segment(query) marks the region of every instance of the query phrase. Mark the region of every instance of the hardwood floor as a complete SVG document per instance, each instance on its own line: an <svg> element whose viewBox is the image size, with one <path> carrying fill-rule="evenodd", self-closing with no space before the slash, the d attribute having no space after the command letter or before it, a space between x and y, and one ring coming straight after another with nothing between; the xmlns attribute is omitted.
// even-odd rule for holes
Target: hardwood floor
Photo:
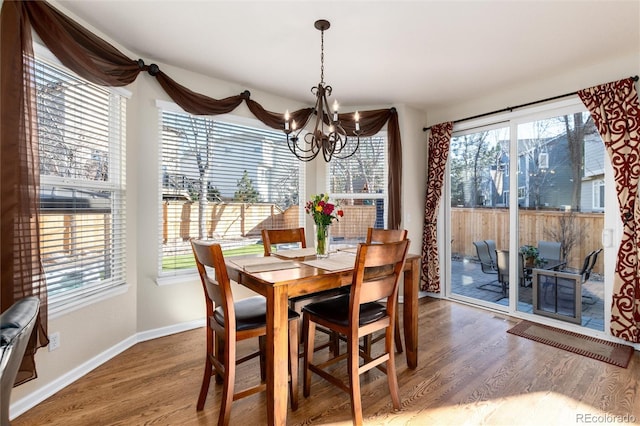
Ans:
<svg viewBox="0 0 640 426"><path fill-rule="evenodd" d="M452 302L427 298L420 301L419 361L417 370L408 370L403 354L396 357L402 407L399 412L393 412L384 374L375 370L361 377L365 425L562 425L592 423L640 424L640 355L636 350L627 370L506 333L519 320ZM212 383L204 411L197 413L195 407L204 366L204 329L198 329L138 344L14 420L13 426L52 424L57 425L200 425L217 423L220 386ZM314 375L310 398L305 399L300 391L300 406L296 412L289 411L288 425L351 425L349 396ZM230 424L247 426L265 424L265 394L259 394L233 403ZM238 387L246 380L259 380L259 365L250 363L238 370ZM347 371L344 363L336 367ZM239 346L246 351L250 346Z"/></svg>

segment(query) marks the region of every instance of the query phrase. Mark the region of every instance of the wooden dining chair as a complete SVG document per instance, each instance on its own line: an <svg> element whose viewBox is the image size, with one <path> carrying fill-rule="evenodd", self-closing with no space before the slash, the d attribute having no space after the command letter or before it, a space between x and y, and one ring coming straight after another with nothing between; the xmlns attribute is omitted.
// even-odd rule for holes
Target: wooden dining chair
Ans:
<svg viewBox="0 0 640 426"><path fill-rule="evenodd" d="M384 243L402 241L407 239L407 230L401 229L396 230L392 229L368 228L366 243ZM399 308L396 311L396 317L394 338L397 352L402 354L403 348L399 322ZM370 336L365 337L364 343L367 353L370 353L371 349L371 345L379 341L384 338L384 335L380 335L374 338Z"/></svg>
<svg viewBox="0 0 640 426"><path fill-rule="evenodd" d="M214 373L222 378L223 388L218 424L225 425L229 423L232 401L266 390L264 379L264 365L261 361L261 383L257 385L238 392L234 391L236 371L236 365L262 355L262 361L265 353L266 320L266 302L263 296L256 296L234 301L225 263L220 245L198 240L190 240L204 291L206 306L206 357L204 374L197 404L197 411L203 410L211 379ZM298 404L298 332L299 316L294 310L289 310L289 363L291 408L296 411ZM236 342L256 337L261 339L260 350L236 360ZM211 267L215 272L215 278L208 274Z"/></svg>
<svg viewBox="0 0 640 426"><path fill-rule="evenodd" d="M357 425L363 424L363 418L359 376L372 368L378 368L386 374L394 409L400 409L400 399L395 367L395 356L393 348L393 336L395 327L399 278L402 273L409 244L409 239L398 242L375 244L360 244L357 251L354 274L349 294L344 294L338 297L306 305L303 309L304 363L303 377L305 398L311 394L311 371L350 394L353 422ZM347 339L347 352L315 365L313 359L314 354L313 347L316 325L320 325L345 335ZM372 357L360 349L359 338L379 330L385 330L384 353ZM329 366L346 359L348 366L348 383L330 373ZM386 298L386 304L377 301ZM365 361L360 365L360 357Z"/></svg>
<svg viewBox="0 0 640 426"><path fill-rule="evenodd" d="M262 229L262 238L264 249L264 255L269 256L272 254L274 245L283 244L292 244L297 243L301 246L298 248L306 248L305 228L299 227L301 228L281 229Z"/></svg>
<svg viewBox="0 0 640 426"><path fill-rule="evenodd" d="M262 229L262 237L264 248L264 256L270 256L273 252L272 245L283 244L291 244L298 243L301 248L306 248L305 228L282 229ZM307 294L295 297L289 298L289 307L300 314L302 313L302 307L309 303L311 303L341 294L340 289L332 289L315 293ZM318 330L329 334L330 338L328 342L317 346L315 350L319 350L328 347L337 354L339 350L339 340L336 334L323 329Z"/></svg>

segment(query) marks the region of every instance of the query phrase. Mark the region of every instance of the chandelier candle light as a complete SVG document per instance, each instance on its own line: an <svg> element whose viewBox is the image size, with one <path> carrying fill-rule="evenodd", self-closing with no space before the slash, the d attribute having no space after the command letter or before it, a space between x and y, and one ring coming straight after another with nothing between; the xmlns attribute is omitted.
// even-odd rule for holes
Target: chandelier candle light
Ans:
<svg viewBox="0 0 640 426"><path fill-rule="evenodd" d="M331 96L332 88L324 82L324 31L331 27L328 20L317 20L314 27L321 31L321 67L320 82L310 90L317 97L313 113L316 117L314 128L306 133L301 142L300 135L310 120L304 123L299 129L295 120L291 120L288 109L284 116L284 131L290 151L299 159L303 161L311 161L322 151L325 161L329 162L333 156L342 159L352 156L357 150L359 146L359 137L361 133L359 119L359 114L356 110L354 115L355 127L353 134L356 138L353 149L345 150L348 141L347 133L341 124L338 113L339 106L336 100L333 104L333 112L330 112L327 97Z"/></svg>
<svg viewBox="0 0 640 426"><path fill-rule="evenodd" d="M339 217L343 217L345 212L334 204L329 202L329 196L324 194L319 194L312 197L305 205L305 212L311 215L314 221L315 234L316 252L317 257L328 257L329 253L329 242L330 236L329 232L330 226L334 220L337 221Z"/></svg>

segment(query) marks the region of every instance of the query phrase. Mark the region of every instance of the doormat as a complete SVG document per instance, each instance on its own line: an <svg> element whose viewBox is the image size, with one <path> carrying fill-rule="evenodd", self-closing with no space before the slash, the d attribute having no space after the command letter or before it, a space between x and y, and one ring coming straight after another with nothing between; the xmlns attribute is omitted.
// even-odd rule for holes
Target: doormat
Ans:
<svg viewBox="0 0 640 426"><path fill-rule="evenodd" d="M506 332L581 355L614 365L626 368L634 351L633 347L587 336L547 326L526 321L522 321Z"/></svg>

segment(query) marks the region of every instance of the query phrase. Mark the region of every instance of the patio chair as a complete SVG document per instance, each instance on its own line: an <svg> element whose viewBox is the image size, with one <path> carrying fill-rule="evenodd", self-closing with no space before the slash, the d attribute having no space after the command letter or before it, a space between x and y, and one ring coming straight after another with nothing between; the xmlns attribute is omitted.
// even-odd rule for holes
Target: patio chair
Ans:
<svg viewBox="0 0 640 426"><path fill-rule="evenodd" d="M477 256L480 262L482 272L488 274L497 274L497 268L496 263L491 255L490 251L489 246L485 240L480 241L474 241L473 244L476 249Z"/></svg>
<svg viewBox="0 0 640 426"><path fill-rule="evenodd" d="M495 242L492 240L473 241L474 247L475 245L477 255L480 262L482 272L488 274L497 275L498 271L496 259L496 255ZM498 279L496 279L489 282L476 286L480 289L505 294L501 285ZM500 290L495 290L486 287L496 287Z"/></svg>
<svg viewBox="0 0 640 426"><path fill-rule="evenodd" d="M560 260L562 255L561 254L561 242L545 241L538 241L538 256L543 259Z"/></svg>
<svg viewBox="0 0 640 426"><path fill-rule="evenodd" d="M498 280L502 287L502 292L505 297L507 295L509 283L509 273L510 269L509 262L509 250L496 250L496 255L498 271ZM524 256L520 253L518 253L518 276L520 286L526 286L526 273L524 265Z"/></svg>
<svg viewBox="0 0 640 426"><path fill-rule="evenodd" d="M488 248L489 254L495 269L497 269L497 265L496 252L497 249L496 244L494 240L484 240Z"/></svg>

